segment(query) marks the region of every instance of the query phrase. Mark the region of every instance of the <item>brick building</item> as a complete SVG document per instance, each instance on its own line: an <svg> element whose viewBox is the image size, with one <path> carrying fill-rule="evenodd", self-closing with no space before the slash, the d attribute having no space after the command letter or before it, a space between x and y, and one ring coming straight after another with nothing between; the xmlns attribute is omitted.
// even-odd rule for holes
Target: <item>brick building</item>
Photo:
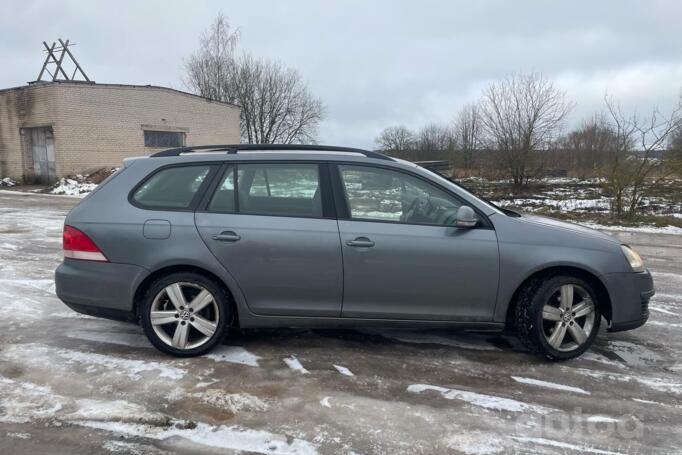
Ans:
<svg viewBox="0 0 682 455"><path fill-rule="evenodd" d="M26 86L0 90L0 177L9 177L27 182L50 182L59 177L80 173L107 166L118 166L124 157L144 155L166 148L185 145L238 143L240 138L239 123L240 111L238 106L214 101L170 88L68 81L30 83Z"/></svg>

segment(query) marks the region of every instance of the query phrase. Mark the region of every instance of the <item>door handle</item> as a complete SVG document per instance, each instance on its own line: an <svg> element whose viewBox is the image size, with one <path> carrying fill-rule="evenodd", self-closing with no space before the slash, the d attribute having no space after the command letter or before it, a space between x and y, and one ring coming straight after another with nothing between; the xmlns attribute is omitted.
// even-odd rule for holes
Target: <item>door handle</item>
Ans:
<svg viewBox="0 0 682 455"><path fill-rule="evenodd" d="M361 247L368 248L373 247L375 246L375 242L371 241L369 238L365 237L357 237L356 239L349 241L345 242L347 246L356 247Z"/></svg>
<svg viewBox="0 0 682 455"><path fill-rule="evenodd" d="M213 240L225 242L234 242L238 241L242 238L241 237L233 231L224 231L217 235L213 235L212 238Z"/></svg>

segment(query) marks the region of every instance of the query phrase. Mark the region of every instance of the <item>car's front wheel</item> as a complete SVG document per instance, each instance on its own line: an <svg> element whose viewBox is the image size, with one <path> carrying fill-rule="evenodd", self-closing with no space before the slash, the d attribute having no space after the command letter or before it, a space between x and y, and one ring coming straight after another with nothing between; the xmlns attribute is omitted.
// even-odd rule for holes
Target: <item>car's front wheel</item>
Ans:
<svg viewBox="0 0 682 455"><path fill-rule="evenodd" d="M555 275L532 282L520 292L516 308L515 321L518 334L523 343L534 352L554 360L564 360L577 357L590 347L596 336L600 325L601 313L596 295L589 283L580 278L567 275Z"/></svg>
<svg viewBox="0 0 682 455"><path fill-rule="evenodd" d="M203 275L191 272L178 272L159 278L149 287L141 303L140 312L142 326L151 343L160 350L171 355L184 357L201 355L209 351L223 339L227 325L229 306L229 296L219 284Z"/></svg>

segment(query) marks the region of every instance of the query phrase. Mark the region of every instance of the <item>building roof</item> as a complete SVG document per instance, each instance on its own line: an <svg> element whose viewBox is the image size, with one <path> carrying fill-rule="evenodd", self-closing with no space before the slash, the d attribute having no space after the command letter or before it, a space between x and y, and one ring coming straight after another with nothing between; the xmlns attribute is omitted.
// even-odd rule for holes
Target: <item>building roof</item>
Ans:
<svg viewBox="0 0 682 455"><path fill-rule="evenodd" d="M23 90L34 87L56 85L76 85L92 87L112 87L138 89L146 89L167 91L186 96L198 98L209 102L221 104L239 109L240 105L220 101L198 95L172 88L153 85L116 84L110 83L99 83L83 81L39 81L31 82L27 85L2 89L0 89L0 93L17 90Z"/></svg>

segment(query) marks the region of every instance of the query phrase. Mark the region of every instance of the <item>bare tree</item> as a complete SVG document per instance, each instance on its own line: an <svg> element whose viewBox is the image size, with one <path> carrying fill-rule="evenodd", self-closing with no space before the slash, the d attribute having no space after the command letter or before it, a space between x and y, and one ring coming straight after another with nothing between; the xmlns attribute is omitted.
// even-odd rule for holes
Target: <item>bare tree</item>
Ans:
<svg viewBox="0 0 682 455"><path fill-rule="evenodd" d="M383 130L375 140L382 151L389 153L397 157L406 157L409 151L413 150L415 138L413 133L407 128L403 126L397 126L393 127L388 127Z"/></svg>
<svg viewBox="0 0 682 455"><path fill-rule="evenodd" d="M247 54L237 59L231 85L236 94L237 100L242 109L242 139L249 143L314 143L318 125L325 115L325 110L321 100L313 96L297 71L284 67L281 63L257 59Z"/></svg>
<svg viewBox="0 0 682 455"><path fill-rule="evenodd" d="M415 160L422 160L445 159L452 160L456 147L456 142L453 130L446 126L434 123L422 127L416 135L415 146Z"/></svg>
<svg viewBox="0 0 682 455"><path fill-rule="evenodd" d="M205 97L216 100L233 103L237 101L230 84L230 79L235 63L235 50L240 37L239 31L232 29L227 18L220 12L211 25L201 36L199 50L190 56L184 65L185 74L184 81L186 86L193 92Z"/></svg>
<svg viewBox="0 0 682 455"><path fill-rule="evenodd" d="M238 40L238 32L233 32L224 16L220 15L201 39L199 49L185 64L186 84L195 93L216 100L241 105L241 136L244 143L315 143L318 124L324 119L325 109L321 100L313 95L299 73L278 62L256 58L247 54L236 56L234 51Z"/></svg>
<svg viewBox="0 0 682 455"><path fill-rule="evenodd" d="M668 145L668 150L665 157L668 165L673 171L679 175L682 175L682 122L675 130L675 131L671 133ZM682 110L682 97L681 95L679 105Z"/></svg>
<svg viewBox="0 0 682 455"><path fill-rule="evenodd" d="M538 151L548 147L558 135L565 120L573 105L566 101L565 93L555 88L553 84L538 73L524 75L511 75L501 81L492 83L484 90L480 106L481 123L491 147L496 150L502 163L508 170L515 184L520 185L527 181L535 156Z"/></svg>
<svg viewBox="0 0 682 455"><path fill-rule="evenodd" d="M609 154L604 169L606 178L605 187L612 196L612 213L614 217L623 217L632 218L636 217L641 200L650 189L661 183L670 174L670 169L660 155L673 134L682 126L680 106L666 116L655 106L648 117L643 117L637 114L625 115L618 104L606 95L605 100L609 126L617 137L616 147Z"/></svg>
<svg viewBox="0 0 682 455"><path fill-rule="evenodd" d="M462 164L465 169L473 169L476 154L481 148L481 124L478 104L468 104L463 107L457 116L454 123L454 135L457 141L457 145L462 159Z"/></svg>
<svg viewBox="0 0 682 455"><path fill-rule="evenodd" d="M604 115L599 114L583 122L580 126L559 139L557 146L561 156L563 165L570 169L579 173L580 178L584 178L589 174L593 174L603 166L609 154L618 147L618 136L606 121Z"/></svg>

